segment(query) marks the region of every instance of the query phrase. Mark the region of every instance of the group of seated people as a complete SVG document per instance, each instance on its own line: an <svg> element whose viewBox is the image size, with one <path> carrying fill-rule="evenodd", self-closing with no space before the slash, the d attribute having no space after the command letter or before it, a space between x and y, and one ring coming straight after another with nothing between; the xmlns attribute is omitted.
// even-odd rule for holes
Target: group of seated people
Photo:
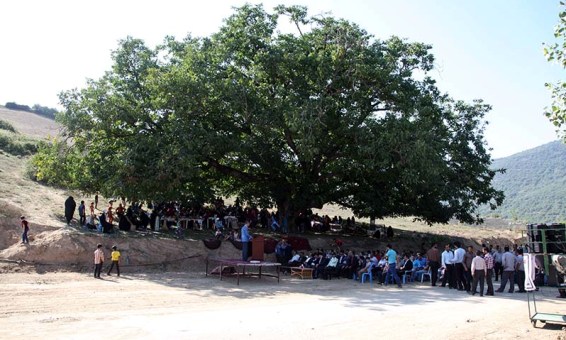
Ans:
<svg viewBox="0 0 566 340"><path fill-rule="evenodd" d="M349 278L359 280L364 273L371 272L375 281L384 284L389 264L383 252L377 251L370 251L357 253L354 251L324 251L320 249L307 255L303 252L291 251L291 257L287 260L282 253L278 254L276 249L277 262L281 262L284 268L292 268L296 267L313 269L313 278L330 279L333 277L338 277ZM415 255L407 253L398 259L397 264L397 272L400 278L406 275L406 281L417 281L421 280L422 275L429 272L428 260L419 253Z"/></svg>

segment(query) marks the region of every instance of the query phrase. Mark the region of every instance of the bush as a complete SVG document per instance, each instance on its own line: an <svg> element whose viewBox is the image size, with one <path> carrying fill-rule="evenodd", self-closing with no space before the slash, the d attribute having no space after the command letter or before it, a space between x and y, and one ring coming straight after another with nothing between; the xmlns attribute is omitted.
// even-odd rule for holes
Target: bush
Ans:
<svg viewBox="0 0 566 340"><path fill-rule="evenodd" d="M26 156L31 155L36 153L38 149L37 142L32 140L21 138L15 135L0 134L0 149L9 154L16 156Z"/></svg>
<svg viewBox="0 0 566 340"><path fill-rule="evenodd" d="M17 132L13 125L10 123L6 121L2 120L0 120L0 129L5 130L12 132L17 133Z"/></svg>

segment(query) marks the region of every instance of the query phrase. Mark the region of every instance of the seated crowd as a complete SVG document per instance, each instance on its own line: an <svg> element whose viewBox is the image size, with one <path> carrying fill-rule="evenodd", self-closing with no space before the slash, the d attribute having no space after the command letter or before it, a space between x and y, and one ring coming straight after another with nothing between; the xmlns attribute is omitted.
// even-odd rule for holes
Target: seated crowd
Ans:
<svg viewBox="0 0 566 340"><path fill-rule="evenodd" d="M474 249L473 245L465 248L458 241L445 245L445 251L441 254L436 243L425 254L408 251L403 252L404 256L397 256L394 262L388 261L385 251L369 251L356 253L352 250L325 250L319 249L308 254L292 250L291 246L283 239L279 243L276 249L277 262L282 263L284 271L293 268L311 268L313 272L313 278L328 279L339 277L361 280L362 275L370 275L373 280L381 284L394 283L392 277L386 282L390 266L395 264L395 272L403 283L430 281L431 286L436 286L436 282L442 282L440 286L465 291L473 295L478 294L484 296L484 283L488 284L485 295L494 295L494 292L503 292L509 282L509 293L515 292L515 283L520 293L525 292L524 282L525 276L523 261L523 249L515 244L512 252L507 245L502 250L498 245L495 247L482 245L481 249ZM499 290L494 291L492 281L493 276L497 282L499 275L503 279ZM542 269L538 269L536 285L542 284L538 278L543 276ZM566 293L560 295L566 297Z"/></svg>
<svg viewBox="0 0 566 340"><path fill-rule="evenodd" d="M252 220L251 227L256 228L270 229L275 232L287 233L291 232L300 233L307 231L325 232L330 230L332 226L338 226L346 228L355 228L355 221L354 217L345 220L337 216L331 219L328 215L322 216L309 210L299 213L295 220L291 230L288 221L288 216L283 216L277 211L270 211L266 208L259 209L257 206L245 207L241 205L238 198L234 205L226 205L221 197L210 204L203 204L187 202L150 202L146 204L142 202L131 202L127 206L125 198L121 198L119 203L114 199L109 200L108 206L95 215L95 202L90 203L90 215L85 206L85 220L81 220L81 224L88 228L95 229L105 233L112 232L115 220L120 230L128 231L133 230L155 230L159 228L169 229L181 225L181 221L187 222L181 226L190 229L200 229L209 228L215 230L217 238L224 238L229 236L231 229L237 229L247 219Z"/></svg>

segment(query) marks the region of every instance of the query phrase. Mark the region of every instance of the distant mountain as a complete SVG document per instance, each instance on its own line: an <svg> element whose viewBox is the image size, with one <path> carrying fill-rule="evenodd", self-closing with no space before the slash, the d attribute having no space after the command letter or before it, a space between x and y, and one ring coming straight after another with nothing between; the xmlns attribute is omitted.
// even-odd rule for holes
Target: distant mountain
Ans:
<svg viewBox="0 0 566 340"><path fill-rule="evenodd" d="M505 192L506 198L504 204L496 210L483 209L482 213L486 216L497 217L529 223L566 222L566 145L560 141L556 141L503 158L494 160L492 168L496 169L503 168L507 169L506 174L497 174L493 183L494 187Z"/></svg>

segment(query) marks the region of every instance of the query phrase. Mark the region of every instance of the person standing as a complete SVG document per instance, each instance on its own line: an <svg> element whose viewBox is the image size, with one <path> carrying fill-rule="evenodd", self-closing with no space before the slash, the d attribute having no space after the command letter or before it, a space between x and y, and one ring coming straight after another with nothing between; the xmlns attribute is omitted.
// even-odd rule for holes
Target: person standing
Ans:
<svg viewBox="0 0 566 340"><path fill-rule="evenodd" d="M28 236L29 228L29 224L27 220L26 221L25 216L21 216L21 220L22 234L22 244L29 244Z"/></svg>
<svg viewBox="0 0 566 340"><path fill-rule="evenodd" d="M486 295L490 296L494 296L494 292L492 278L494 270L494 259L489 250L487 247L483 247L484 259L484 260L486 264L486 276L487 290Z"/></svg>
<svg viewBox="0 0 566 340"><path fill-rule="evenodd" d="M387 250L385 255L387 258L388 266L388 270L385 279L385 285L388 285L390 277L391 278L392 277L394 281L398 286L400 288L402 288L401 281L397 273L397 252L393 249L392 248L391 244L387 244L386 249Z"/></svg>
<svg viewBox="0 0 566 340"><path fill-rule="evenodd" d="M447 282L450 289L456 288L455 280L454 275L454 269L453 254L450 248L450 244L446 244L443 252L441 256L442 263L442 268L444 268L444 275L442 281L441 287L445 287Z"/></svg>
<svg viewBox="0 0 566 340"><path fill-rule="evenodd" d="M117 249L117 247L115 244L112 248L111 258L112 262L110 267L107 273L107 275L111 275L111 272L114 266L116 266L117 275L119 278L120 274L119 262L121 254L120 253Z"/></svg>
<svg viewBox="0 0 566 340"><path fill-rule="evenodd" d="M504 247L505 252L502 256L502 262L503 270L501 283L500 287L496 292L503 292L505 288L508 280L510 285L508 292L513 294L514 290L514 279L516 256L509 251L509 245Z"/></svg>
<svg viewBox="0 0 566 340"><path fill-rule="evenodd" d="M454 252L454 256L453 260L455 268L456 276L456 280L457 289L460 291L466 290L467 292L469 289L464 273L466 269L464 262L465 251L462 247L460 242L458 241L454 242L456 249Z"/></svg>
<svg viewBox="0 0 566 340"><path fill-rule="evenodd" d="M249 233L249 226L251 222L248 218L246 221L241 230L242 253L242 260L247 262L249 257L249 248L250 242L252 239L251 235Z"/></svg>
<svg viewBox="0 0 566 340"><path fill-rule="evenodd" d="M107 221L111 226L113 223L114 216L113 215L113 210L112 203L110 203L106 213Z"/></svg>
<svg viewBox="0 0 566 340"><path fill-rule="evenodd" d="M431 286L436 286L436 284L438 276L438 270L440 267L440 252L439 252L437 243L434 243L431 248L430 248L426 254L426 258L428 259L429 263L429 267L431 271Z"/></svg>
<svg viewBox="0 0 566 340"><path fill-rule="evenodd" d="M473 274L471 270L471 266L473 259L475 256L474 250L472 246L468 246L465 254L463 263L464 265L464 275L467 285L467 290L469 291L473 281Z"/></svg>
<svg viewBox="0 0 566 340"><path fill-rule="evenodd" d="M518 293L526 293L525 286L525 273L523 257L523 249L518 247L517 251L516 262L517 284L519 288Z"/></svg>
<svg viewBox="0 0 566 340"><path fill-rule="evenodd" d="M95 194L94 203L95 208L98 209L98 194Z"/></svg>
<svg viewBox="0 0 566 340"><path fill-rule="evenodd" d="M84 201L82 200L80 204L78 209L80 220L80 225L83 226L86 224L86 207Z"/></svg>
<svg viewBox="0 0 566 340"><path fill-rule="evenodd" d="M96 249L94 253L94 265L95 263L94 276L96 278L100 278L100 275L104 260L104 253L102 249L102 244L98 244Z"/></svg>
<svg viewBox="0 0 566 340"><path fill-rule="evenodd" d="M91 217L93 217L94 219L95 215L94 208L95 210L94 202L91 202L90 207L90 213Z"/></svg>
<svg viewBox="0 0 566 340"><path fill-rule="evenodd" d="M70 223L73 217L76 207L76 203L73 198L72 196L69 196L65 202L65 216L67 223L67 225L70 225Z"/></svg>
<svg viewBox="0 0 566 340"><path fill-rule="evenodd" d="M500 276L502 277L503 273L502 259L503 253L499 245L496 245L495 250L493 254L494 262L494 267L495 279L496 283L498 281Z"/></svg>
<svg viewBox="0 0 566 340"><path fill-rule="evenodd" d="M484 297L483 296L484 288L484 280L487 273L487 269L485 261L482 257L482 252L478 250L475 257L473 259L471 265L471 274L473 278L473 284L471 290L471 294L473 295L477 294L477 285L479 280L480 288L480 296Z"/></svg>

